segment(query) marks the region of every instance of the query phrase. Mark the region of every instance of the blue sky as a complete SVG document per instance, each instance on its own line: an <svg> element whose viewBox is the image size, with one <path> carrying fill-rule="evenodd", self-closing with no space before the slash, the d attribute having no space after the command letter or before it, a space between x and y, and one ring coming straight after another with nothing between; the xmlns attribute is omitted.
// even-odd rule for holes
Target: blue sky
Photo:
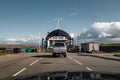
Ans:
<svg viewBox="0 0 120 80"><path fill-rule="evenodd" d="M61 24L61 28L69 33L72 33L77 34L83 32L84 29L88 29L96 22L116 22L120 21L120 0L0 0L0 38L6 38L10 37L15 38L25 37L29 35L38 35L38 33L45 36L46 35L48 31L52 31L52 30L56 29L57 23L55 20L55 19L62 18Z"/></svg>

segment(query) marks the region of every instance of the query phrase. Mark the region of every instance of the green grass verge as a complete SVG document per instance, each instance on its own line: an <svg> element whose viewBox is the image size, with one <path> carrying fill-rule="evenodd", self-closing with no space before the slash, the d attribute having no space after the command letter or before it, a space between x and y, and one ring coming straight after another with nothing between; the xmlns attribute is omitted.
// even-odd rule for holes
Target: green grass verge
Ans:
<svg viewBox="0 0 120 80"><path fill-rule="evenodd" d="M120 44L101 44L101 46L120 46Z"/></svg>
<svg viewBox="0 0 120 80"><path fill-rule="evenodd" d="M6 53L0 53L0 56L8 54Z"/></svg>
<svg viewBox="0 0 120 80"><path fill-rule="evenodd" d="M115 54L113 55L119 57L120 57L120 52Z"/></svg>

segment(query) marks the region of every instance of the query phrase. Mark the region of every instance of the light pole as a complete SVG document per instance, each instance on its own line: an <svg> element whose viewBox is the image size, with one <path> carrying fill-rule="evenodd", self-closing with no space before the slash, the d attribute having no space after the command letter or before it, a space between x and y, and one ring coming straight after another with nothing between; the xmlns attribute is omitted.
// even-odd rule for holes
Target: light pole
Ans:
<svg viewBox="0 0 120 80"><path fill-rule="evenodd" d="M80 35L79 34L75 34L75 45L78 46L79 46L80 42L78 39L78 38Z"/></svg>
<svg viewBox="0 0 120 80"><path fill-rule="evenodd" d="M42 38L42 52L44 49L44 38Z"/></svg>
<svg viewBox="0 0 120 80"><path fill-rule="evenodd" d="M39 32L38 41L39 39L38 44L39 42L38 49L38 53L40 53L40 34Z"/></svg>
<svg viewBox="0 0 120 80"><path fill-rule="evenodd" d="M78 39L76 38L78 38L78 34L74 35L76 36L75 42L76 40L76 47L78 45L77 41L78 43Z"/></svg>
<svg viewBox="0 0 120 80"><path fill-rule="evenodd" d="M40 49L40 32L39 34L39 51Z"/></svg>

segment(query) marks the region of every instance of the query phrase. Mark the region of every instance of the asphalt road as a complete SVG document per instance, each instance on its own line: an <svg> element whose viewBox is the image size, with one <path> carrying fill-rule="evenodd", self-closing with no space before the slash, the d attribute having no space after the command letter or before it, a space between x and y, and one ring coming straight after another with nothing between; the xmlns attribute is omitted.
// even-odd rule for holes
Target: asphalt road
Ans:
<svg viewBox="0 0 120 80"><path fill-rule="evenodd" d="M5 56L0 57L0 80L6 80L12 78L27 76L36 74L45 72L58 71L96 71L112 73L119 73L120 75L120 62L116 61L109 60L93 57L87 56L83 56L78 53L68 53L66 58L62 57L64 56L53 58L51 55L51 53L45 53L41 54L35 53L30 54L26 53L27 54L22 53L22 54L13 55Z"/></svg>

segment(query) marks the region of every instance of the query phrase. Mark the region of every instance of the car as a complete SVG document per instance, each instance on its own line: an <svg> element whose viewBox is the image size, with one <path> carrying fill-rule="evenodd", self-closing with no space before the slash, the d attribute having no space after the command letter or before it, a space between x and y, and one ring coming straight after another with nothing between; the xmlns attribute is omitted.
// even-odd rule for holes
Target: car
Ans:
<svg viewBox="0 0 120 80"><path fill-rule="evenodd" d="M15 80L120 80L120 78L119 74L117 74L113 73L113 74L101 72L95 72L81 71L54 71L50 72L51 71L37 74L31 76L21 77L23 78L19 77L15 78Z"/></svg>
<svg viewBox="0 0 120 80"><path fill-rule="evenodd" d="M61 55L62 54L65 58L67 55L66 56L67 52L67 48L65 43L63 42L56 42L53 46L53 54L52 54L54 58L56 55Z"/></svg>

